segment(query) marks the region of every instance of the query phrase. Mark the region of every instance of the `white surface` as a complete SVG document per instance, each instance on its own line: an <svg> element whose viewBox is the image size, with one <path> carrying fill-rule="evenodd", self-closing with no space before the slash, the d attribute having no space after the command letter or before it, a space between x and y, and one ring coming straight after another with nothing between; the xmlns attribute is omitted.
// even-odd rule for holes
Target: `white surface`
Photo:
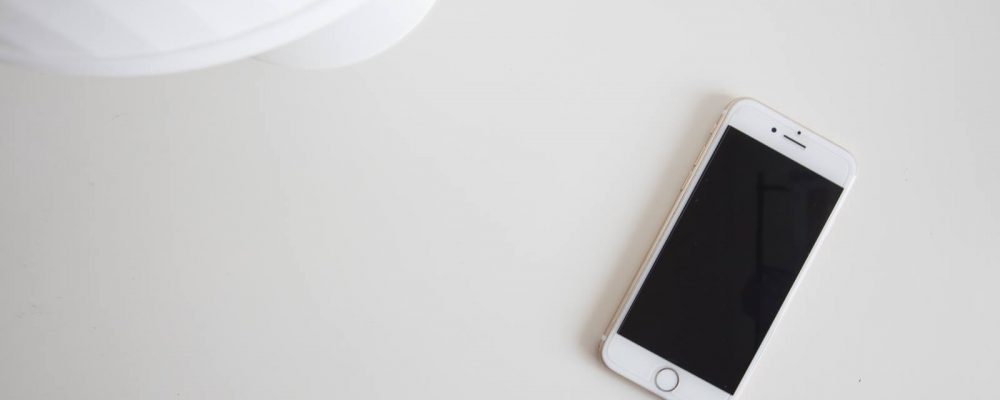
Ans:
<svg viewBox="0 0 1000 400"><path fill-rule="evenodd" d="M860 177L745 395L744 399L990 399L1000 365L996 247L1000 239L997 128L1000 4L988 2L625 2L439 2L412 34L386 54L352 68L310 73L250 61L180 76L118 80L71 78L0 67L0 371L0 399L283 398L654 398L600 364L596 345L720 110L732 95L757 97L854 152Z"/></svg>

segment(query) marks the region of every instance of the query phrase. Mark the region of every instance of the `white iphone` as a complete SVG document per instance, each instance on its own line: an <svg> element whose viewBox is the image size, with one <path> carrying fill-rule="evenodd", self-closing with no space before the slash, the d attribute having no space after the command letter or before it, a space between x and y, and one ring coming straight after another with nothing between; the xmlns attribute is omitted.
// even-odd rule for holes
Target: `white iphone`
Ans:
<svg viewBox="0 0 1000 400"><path fill-rule="evenodd" d="M794 292L798 280L829 227L855 177L856 163L847 151L761 103L750 99L737 99L729 105L714 130L673 209L606 334L601 347L601 357L609 368L661 397L673 400L720 400L735 397L752 370L772 326L780 319L783 306Z"/></svg>

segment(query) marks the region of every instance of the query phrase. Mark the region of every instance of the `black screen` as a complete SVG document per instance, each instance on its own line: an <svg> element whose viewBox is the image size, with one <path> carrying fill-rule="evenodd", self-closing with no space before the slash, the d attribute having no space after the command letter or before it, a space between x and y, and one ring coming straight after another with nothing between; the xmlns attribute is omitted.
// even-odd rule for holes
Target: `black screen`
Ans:
<svg viewBox="0 0 1000 400"><path fill-rule="evenodd" d="M726 130L620 327L619 334L731 394L735 391L842 192L842 188L731 126Z"/></svg>

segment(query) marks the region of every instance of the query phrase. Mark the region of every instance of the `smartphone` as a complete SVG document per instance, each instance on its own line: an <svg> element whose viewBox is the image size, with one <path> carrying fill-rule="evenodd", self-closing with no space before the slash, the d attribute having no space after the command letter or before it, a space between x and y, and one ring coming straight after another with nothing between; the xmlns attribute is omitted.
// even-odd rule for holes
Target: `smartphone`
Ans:
<svg viewBox="0 0 1000 400"><path fill-rule="evenodd" d="M717 400L733 398L749 376L773 326L779 321L784 307L856 177L855 159L845 150L754 99L736 99L724 111L650 252L603 338L600 356L609 368L663 398L674 400Z"/></svg>

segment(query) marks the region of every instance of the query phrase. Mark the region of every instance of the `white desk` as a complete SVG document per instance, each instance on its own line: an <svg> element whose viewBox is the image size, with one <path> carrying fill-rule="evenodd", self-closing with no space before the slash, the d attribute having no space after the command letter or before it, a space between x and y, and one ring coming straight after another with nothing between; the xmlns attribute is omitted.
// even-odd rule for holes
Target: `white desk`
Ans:
<svg viewBox="0 0 1000 400"><path fill-rule="evenodd" d="M1000 5L986 0L961 2L716 2L440 1L423 25L390 52L353 68L315 72L291 70L251 61L175 76L134 79L83 79L0 67L0 399L127 399L652 398L600 364L595 347L720 110L733 95L755 96L852 150L861 166L857 185L775 338L745 399L988 399L1000 373L999 213L1000 130L992 119L1000 106Z"/></svg>

